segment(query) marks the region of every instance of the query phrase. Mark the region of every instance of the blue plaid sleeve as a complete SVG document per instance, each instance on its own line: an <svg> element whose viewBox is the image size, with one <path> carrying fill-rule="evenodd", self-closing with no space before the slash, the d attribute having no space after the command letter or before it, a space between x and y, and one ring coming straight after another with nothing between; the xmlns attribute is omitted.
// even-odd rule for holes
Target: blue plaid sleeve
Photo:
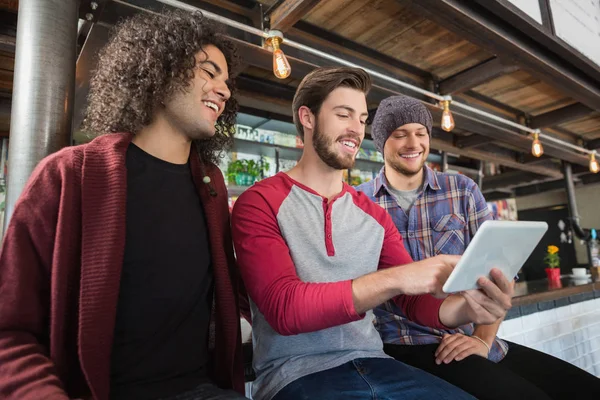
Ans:
<svg viewBox="0 0 600 400"><path fill-rule="evenodd" d="M488 220L492 220L493 216L478 186L473 181L472 187L468 194L468 214L470 237L473 237L480 226L484 222Z"/></svg>

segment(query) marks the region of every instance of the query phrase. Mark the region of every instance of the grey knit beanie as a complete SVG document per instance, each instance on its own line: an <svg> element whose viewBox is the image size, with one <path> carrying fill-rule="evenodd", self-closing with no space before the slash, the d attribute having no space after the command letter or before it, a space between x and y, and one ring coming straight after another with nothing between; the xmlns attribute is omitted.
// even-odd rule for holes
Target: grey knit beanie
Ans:
<svg viewBox="0 0 600 400"><path fill-rule="evenodd" d="M374 143L377 149L383 154L383 151L385 143L393 131L406 124L413 123L418 123L426 127L429 135L431 136L432 126L432 115L422 102L407 96L399 96L388 97L380 103L372 123L371 134Z"/></svg>

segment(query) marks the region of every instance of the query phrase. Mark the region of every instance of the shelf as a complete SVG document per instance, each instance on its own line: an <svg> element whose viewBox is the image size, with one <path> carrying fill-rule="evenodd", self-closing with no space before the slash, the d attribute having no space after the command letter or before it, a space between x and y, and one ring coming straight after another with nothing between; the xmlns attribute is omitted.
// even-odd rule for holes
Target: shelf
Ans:
<svg viewBox="0 0 600 400"><path fill-rule="evenodd" d="M291 147L258 142L241 139L235 139L232 151L236 152L261 156L275 158L276 149L279 150L279 158L289 160L298 160L302 153L302 148L295 148ZM365 159L357 158L356 163L354 168L366 171L370 171L379 172L384 163Z"/></svg>
<svg viewBox="0 0 600 400"><path fill-rule="evenodd" d="M280 159L297 160L299 159L303 149L298 148L283 146L268 143L264 143L235 138L232 150L236 152L268 157L275 158L276 149L278 149Z"/></svg>
<svg viewBox="0 0 600 400"><path fill-rule="evenodd" d="M365 159L357 158L355 164L354 169L358 169L362 171L368 171L379 172L384 165L384 163L382 162Z"/></svg>

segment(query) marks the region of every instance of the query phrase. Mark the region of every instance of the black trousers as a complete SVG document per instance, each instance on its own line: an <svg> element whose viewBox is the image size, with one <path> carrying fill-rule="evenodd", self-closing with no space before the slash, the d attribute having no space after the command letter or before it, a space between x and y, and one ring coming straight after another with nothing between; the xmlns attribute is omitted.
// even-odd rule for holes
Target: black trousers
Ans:
<svg viewBox="0 0 600 400"><path fill-rule="evenodd" d="M598 399L600 395L600 379L573 365L549 355L508 341L509 350L502 362L496 363L475 355L470 356L463 360L439 365L435 363L435 354L438 344L424 345L399 345L385 344L384 349L387 354L400 361L428 372L460 388L481 400L552 399Z"/></svg>
<svg viewBox="0 0 600 400"><path fill-rule="evenodd" d="M158 400L247 400L247 398L231 390L224 390L211 383L205 383L189 391L171 397L160 399Z"/></svg>

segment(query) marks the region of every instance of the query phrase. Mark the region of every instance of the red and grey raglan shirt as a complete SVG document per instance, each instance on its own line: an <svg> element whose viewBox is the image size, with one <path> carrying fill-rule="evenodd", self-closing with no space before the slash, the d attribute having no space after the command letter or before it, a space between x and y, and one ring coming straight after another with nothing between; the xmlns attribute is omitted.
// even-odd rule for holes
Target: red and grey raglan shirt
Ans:
<svg viewBox="0 0 600 400"><path fill-rule="evenodd" d="M251 300L254 351L253 364L257 377L253 384L253 398L257 400L270 399L286 385L306 375L336 367L357 358L386 357L380 336L373 324L373 313L358 314L354 306L351 280L380 269L413 262L403 245L402 239L388 213L362 193L345 184L342 192L330 201L281 172L256 184L241 195L234 205L232 220L233 237L239 267ZM439 320L439 309L441 301L429 295L415 296L399 296L394 300L410 318L426 326L442 326Z"/></svg>

